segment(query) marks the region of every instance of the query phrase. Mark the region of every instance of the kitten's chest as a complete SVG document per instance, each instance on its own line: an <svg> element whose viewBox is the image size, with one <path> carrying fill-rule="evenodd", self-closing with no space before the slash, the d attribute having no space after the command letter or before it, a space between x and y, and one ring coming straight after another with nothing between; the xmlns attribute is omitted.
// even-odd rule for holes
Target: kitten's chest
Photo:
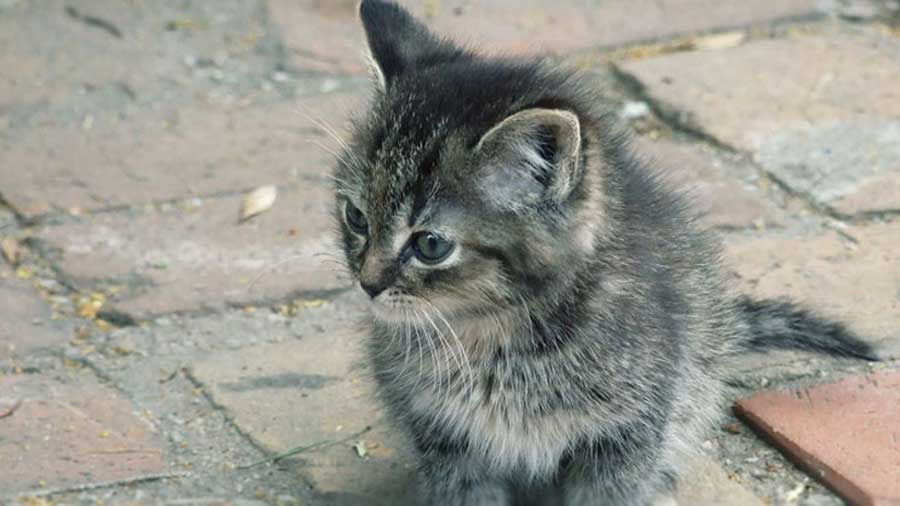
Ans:
<svg viewBox="0 0 900 506"><path fill-rule="evenodd" d="M516 472L523 471L535 477L547 476L555 472L559 461L571 438L580 432L574 417L563 412L539 412L532 406L528 391L521 387L515 390L497 387L498 378L487 375L478 375L468 386L461 381L440 393L425 391L413 395L410 406L416 416L430 419L429 427L438 434L464 441L472 456L501 471Z"/></svg>

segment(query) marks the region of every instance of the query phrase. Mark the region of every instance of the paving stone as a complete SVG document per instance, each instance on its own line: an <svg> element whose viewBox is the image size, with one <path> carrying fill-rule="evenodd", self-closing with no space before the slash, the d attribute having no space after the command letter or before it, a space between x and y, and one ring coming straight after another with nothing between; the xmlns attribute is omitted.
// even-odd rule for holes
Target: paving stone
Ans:
<svg viewBox="0 0 900 506"><path fill-rule="evenodd" d="M7 403L14 399L21 402L13 413L0 420L0 465L5 470L0 475L0 498L48 487L53 488L130 479L165 471L164 449L152 426L135 412L135 408L109 388L96 384L88 375L76 382L65 382L48 376L28 375L0 376L0 401Z"/></svg>
<svg viewBox="0 0 900 506"><path fill-rule="evenodd" d="M412 500L412 466L407 445L388 424L381 409L376 404L370 384L359 358L361 336L354 332L344 332L307 336L300 340L213 355L193 366L193 376L202 384L216 404L225 407L241 430L272 452L281 453L296 447L329 441L339 441L371 425L371 431L342 443L298 455L315 488L332 504L362 504L381 505L410 504ZM361 458L353 447L359 440L365 443L366 455Z"/></svg>
<svg viewBox="0 0 900 506"><path fill-rule="evenodd" d="M109 114L96 116L88 129L82 124L53 124L30 130L27 134L4 138L0 130L0 191L6 201L20 213L30 218L55 210L89 210L142 204L149 202L246 189L265 184L287 184L302 179L320 179L332 168L335 141L315 121L320 119L340 130L348 113L364 94L350 95L341 94L308 97L296 102L284 102L248 107L224 107L210 106L160 111L139 111L132 114Z"/></svg>
<svg viewBox="0 0 900 506"><path fill-rule="evenodd" d="M738 483L732 480L721 466L707 458L699 458L687 474L680 479L678 486L677 504L687 506L763 506L764 504L761 500Z"/></svg>
<svg viewBox="0 0 900 506"><path fill-rule="evenodd" d="M900 208L897 178L900 171L900 90L894 84L900 72L900 42L861 31L757 41L738 47L719 51L685 52L623 63L621 69L637 79L668 114L734 148L750 152L757 163L798 192L846 214ZM879 188L872 199L872 188Z"/></svg>
<svg viewBox="0 0 900 506"><path fill-rule="evenodd" d="M825 204L846 215L868 212L900 210L900 120L849 120L834 124L787 130L773 135L759 146L754 156L759 163L794 190L810 196L817 202ZM900 72L900 65L895 69Z"/></svg>
<svg viewBox="0 0 900 506"><path fill-rule="evenodd" d="M566 0L549 3L538 0L503 0L475 3L464 0L427 1L408 0L400 2L441 34L497 52L518 54L535 53L562 53L589 48L614 46L675 36L692 32L770 22L781 19L810 15L816 13L816 2L812 0L766 1L746 2L738 0L717 1L709 0L620 0L600 2ZM357 20L355 0L268 0L269 14L278 24L294 62L300 68L331 72L364 72L364 36Z"/></svg>
<svg viewBox="0 0 900 506"><path fill-rule="evenodd" d="M73 337L73 325L68 320L53 320L50 306L43 300L29 282L20 279L0 260L0 299L3 309L3 316L0 320L0 365L8 358L15 355L23 355L33 350L64 342Z"/></svg>
<svg viewBox="0 0 900 506"><path fill-rule="evenodd" d="M639 137L635 147L637 153L665 174L675 187L685 190L692 197L697 207L706 213L707 222L714 226L728 228L743 228L768 225L781 225L784 221L784 213L767 199L760 187L752 185L756 172L751 165L737 156L717 153L711 148L698 144L679 143L668 140L652 140Z"/></svg>
<svg viewBox="0 0 900 506"><path fill-rule="evenodd" d="M764 298L784 296L801 302L826 315L848 323L850 327L867 339L877 343L886 357L900 357L900 271L897 267L900 263L900 221L849 228L842 235L835 231L829 231L813 237L770 237L734 242L727 246L726 259L739 276L739 280L745 292Z"/></svg>
<svg viewBox="0 0 900 506"><path fill-rule="evenodd" d="M139 319L174 311L194 311L280 299L307 293L313 295L349 286L332 257L338 256L331 219L332 197L329 185L310 182L298 186L295 191L282 191L271 210L242 223L238 222L240 196L194 202L178 207L164 206L167 210L99 214L62 225L45 227L36 232L36 237L57 254L57 266L67 278L84 291L94 291L100 286L113 288L116 293L108 304Z"/></svg>
<svg viewBox="0 0 900 506"><path fill-rule="evenodd" d="M109 87L129 102L151 94L169 98L187 83L190 70L184 63L186 57L203 58L227 70L262 71L266 64L259 57L257 46L266 29L253 1L225 0L212 4L197 2L175 2L156 5L140 2L121 2L114 0L94 0L88 4L77 5L61 0L48 0L40 2L13 2L0 16L0 80L0 112L17 107L46 106Z"/></svg>
<svg viewBox="0 0 900 506"><path fill-rule="evenodd" d="M884 372L869 375L849 377L839 382L798 391L772 391L759 393L737 402L736 412L765 437L769 439L792 459L853 504L879 506L900 505L900 483L897 479L900 468L900 442L897 423L900 418L900 372Z"/></svg>

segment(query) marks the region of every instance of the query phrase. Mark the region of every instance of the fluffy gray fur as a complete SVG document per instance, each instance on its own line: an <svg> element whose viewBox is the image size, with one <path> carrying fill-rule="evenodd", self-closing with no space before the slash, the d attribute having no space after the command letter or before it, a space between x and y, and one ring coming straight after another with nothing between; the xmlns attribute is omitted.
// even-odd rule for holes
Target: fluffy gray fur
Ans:
<svg viewBox="0 0 900 506"><path fill-rule="evenodd" d="M398 6L367 0L360 5L378 82L369 114L354 125L354 133L336 168L336 210L348 268L372 298L370 356L379 393L397 425L407 432L419 453L423 504L435 506L503 506L515 504L642 506L669 501L682 466L724 409L724 359L750 348L791 347L872 359L872 351L838 324L822 320L788 303L761 302L732 295L720 272L716 241L699 225L687 206L630 153L627 142L590 90L576 75L537 62L479 56L437 37Z"/></svg>

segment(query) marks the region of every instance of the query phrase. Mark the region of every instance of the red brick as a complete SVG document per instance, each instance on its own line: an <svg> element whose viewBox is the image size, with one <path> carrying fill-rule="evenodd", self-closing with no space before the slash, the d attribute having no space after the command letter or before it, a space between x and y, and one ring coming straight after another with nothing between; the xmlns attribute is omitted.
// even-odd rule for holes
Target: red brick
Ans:
<svg viewBox="0 0 900 506"><path fill-rule="evenodd" d="M334 149L335 142L313 119L322 119L339 131L343 127L349 112L364 94L330 95L308 97L302 100L247 107L217 107L212 105L172 110L96 115L90 130L70 123L48 124L5 139L0 136L0 190L8 204L29 218L57 209L68 210L75 208L87 210L143 204L149 202L247 189L264 184L289 184L301 179L320 179L332 169L333 157L326 149Z"/></svg>
<svg viewBox="0 0 900 506"><path fill-rule="evenodd" d="M900 413L900 372L883 372L847 378L837 383L800 390L761 392L738 402L735 409L741 417L812 475L836 491L852 504L863 506L895 506L900 504Z"/></svg>
<svg viewBox="0 0 900 506"><path fill-rule="evenodd" d="M127 479L164 471L163 447L152 426L136 414L133 406L110 389L93 383L82 385L65 384L45 376L0 376L0 400L8 402L12 399L20 400L22 404L10 415L0 420L0 491L2 495L34 491L44 487L62 487Z"/></svg>
<svg viewBox="0 0 900 506"><path fill-rule="evenodd" d="M540 0L502 0L475 3L462 0L429 1L401 0L400 2L442 35L464 42L473 43L492 52L521 54L534 53L564 53L587 48L616 46L712 29L759 23L815 13L816 2L809 0L772 1L712 0L620 0L590 3L574 0L564 0L550 3ZM363 72L364 36L357 20L355 0L268 0L269 12L280 28L294 62L301 67L332 72Z"/></svg>
<svg viewBox="0 0 900 506"><path fill-rule="evenodd" d="M332 195L328 184L308 182L292 191L282 189L271 209L243 223L238 222L241 197L205 200L200 207L174 207L167 211L151 210L139 212L104 213L62 225L41 228L35 236L60 252L58 266L81 290L92 291L100 283L119 285L122 289L107 304L138 318L174 311L194 311L284 298L295 292L337 289L348 285L330 257L340 257L331 222Z"/></svg>

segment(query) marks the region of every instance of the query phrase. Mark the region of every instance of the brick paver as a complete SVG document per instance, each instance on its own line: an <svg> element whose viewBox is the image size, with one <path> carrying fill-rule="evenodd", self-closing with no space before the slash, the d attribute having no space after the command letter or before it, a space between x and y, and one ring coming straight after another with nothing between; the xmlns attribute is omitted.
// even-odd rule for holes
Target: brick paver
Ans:
<svg viewBox="0 0 900 506"><path fill-rule="evenodd" d="M109 301L110 306L139 318L172 311L194 311L268 301L306 292L317 294L349 286L333 258L338 254L332 234L331 208L332 199L328 183L307 182L292 190L282 191L271 210L242 223L238 223L240 196L187 203L183 206L170 206L168 211L151 210L142 212L101 214L63 225L43 228L36 237L58 252L58 264L63 273L86 292L103 287L112 287L116 293Z"/></svg>
<svg viewBox="0 0 900 506"><path fill-rule="evenodd" d="M415 504L411 453L372 394L354 322L368 302L336 264L341 255L332 231L329 173L345 121L367 99L362 32L355 18L356 0L204 0L164 3L111 0L86 2L0 0L0 236L20 238L30 251L22 273L0 260L0 461L0 504L25 491L104 485L96 489L51 494L49 504L200 504L337 506ZM873 366L795 353L740 357L733 384L748 396L763 383L772 388L821 382L865 370L896 371L900 348L900 256L900 176L899 7L888 1L534 0L400 0L443 34L505 54L548 53L587 71L615 111L641 100L651 107L636 120L635 149L708 212L706 222L724 235L726 261L740 289L760 297L789 296L845 322L879 347L887 361ZM725 430L703 443L705 456L686 473L678 492L682 506L830 506L840 501L751 434ZM274 207L242 223L237 220L243 193L265 184L279 187ZM274 464L243 466L290 449L325 442ZM862 433L849 422L829 434Z"/></svg>
<svg viewBox="0 0 900 506"><path fill-rule="evenodd" d="M371 425L372 430L336 445L307 451L297 456L305 462L305 470L318 490L326 495L339 496L350 505L354 496L360 504L385 505L407 504L411 499L412 462L404 440L390 428L382 410L374 400L372 390L360 361L361 334L346 331L338 333L308 336L298 341L218 354L194 365L192 374L208 391L215 402L227 409L240 429L273 452L281 453L296 447L339 441ZM361 442L364 452L353 448Z"/></svg>
<svg viewBox="0 0 900 506"><path fill-rule="evenodd" d="M455 40L472 43L492 51L510 54L548 53L558 54L590 48L611 47L718 28L726 28L813 15L818 11L814 0L762 1L747 2L740 0L625 0L603 1L564 0L550 3L540 0L499 0L477 4L463 0L422 1L408 0L400 2L442 34L452 34ZM357 0L268 0L268 8L285 39L286 44L296 65L321 71L359 73L365 71L363 35L355 24Z"/></svg>
<svg viewBox="0 0 900 506"><path fill-rule="evenodd" d="M301 180L322 180L331 170L336 143L316 121L324 120L338 130L343 127L349 113L365 94L361 92L352 96L341 94L243 107L209 105L186 108L93 116L89 128L82 122L47 125L29 131L10 133L5 140L0 130L0 193L21 214L32 217L54 210L85 211L243 190L266 184L289 184Z"/></svg>
<svg viewBox="0 0 900 506"><path fill-rule="evenodd" d="M194 80L189 67L185 65L186 58L205 58L213 66L223 67L230 74L235 72L246 73L252 68L265 66L258 61L256 47L265 33L265 20L255 15L253 3L236 0L224 0L215 4L193 2L156 4L102 0L76 4L59 0L48 0L39 2L6 2L0 5L0 75L0 108L14 116L28 116L28 109L40 104L53 107L65 106L71 112L91 112L92 106L103 103L120 107L163 98L170 100L184 88L199 91L218 86L206 79Z"/></svg>
<svg viewBox="0 0 900 506"><path fill-rule="evenodd" d="M755 160L789 187L843 213L898 209L900 194L900 122L900 90L892 84L900 73L900 41L873 37L871 33L854 35L836 34L756 41L734 49L681 53L624 63L620 69L638 79L650 96L681 121L730 146L752 153Z"/></svg>
<svg viewBox="0 0 900 506"><path fill-rule="evenodd" d="M61 381L47 376L18 376L0 377L0 399L7 401L14 399L21 404L12 414L0 420L0 464L4 471L0 475L0 498L10 493L33 491L48 487L52 488L128 479L161 472L166 468L164 461L165 449L153 427L138 415L134 406L111 389L97 384L91 379Z"/></svg>
<svg viewBox="0 0 900 506"><path fill-rule="evenodd" d="M852 504L866 506L888 506L900 504L900 431L897 422L900 418L900 372L851 377L835 383L802 390L761 392L738 402L736 408L738 414L818 479L828 484Z"/></svg>

